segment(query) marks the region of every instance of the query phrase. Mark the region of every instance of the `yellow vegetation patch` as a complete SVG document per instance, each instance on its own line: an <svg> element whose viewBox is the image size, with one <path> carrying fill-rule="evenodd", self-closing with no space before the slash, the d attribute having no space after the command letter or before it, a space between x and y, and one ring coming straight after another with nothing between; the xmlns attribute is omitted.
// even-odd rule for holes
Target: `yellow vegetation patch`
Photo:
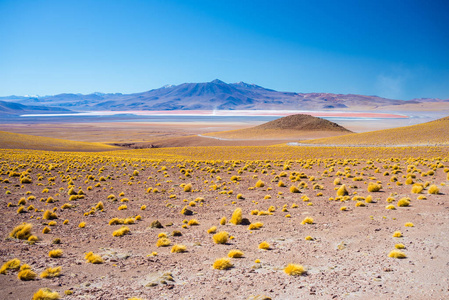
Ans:
<svg viewBox="0 0 449 300"><path fill-rule="evenodd" d="M401 251L397 250L393 250L387 255L392 258L397 258L402 259L400 258L405 258L407 257L405 253Z"/></svg>
<svg viewBox="0 0 449 300"><path fill-rule="evenodd" d="M62 267L58 267L52 268L50 267L43 271L40 275L41 278L48 278L59 277L62 269Z"/></svg>
<svg viewBox="0 0 449 300"><path fill-rule="evenodd" d="M222 231L213 235L213 241L217 244L226 244L228 240L229 236L229 235L226 231Z"/></svg>
<svg viewBox="0 0 449 300"><path fill-rule="evenodd" d="M37 274L33 271L30 269L23 269L25 270L21 270L18 274L18 278L23 281L27 281L34 280L37 276Z"/></svg>
<svg viewBox="0 0 449 300"><path fill-rule="evenodd" d="M314 223L314 219L310 217L306 217L301 223L303 225L308 224L312 224Z"/></svg>
<svg viewBox="0 0 449 300"><path fill-rule="evenodd" d="M58 293L51 290L47 288L42 288L44 289L39 289L33 296L32 300L56 300L60 299L60 297Z"/></svg>
<svg viewBox="0 0 449 300"><path fill-rule="evenodd" d="M85 258L87 261L88 262L94 264L102 264L104 262L103 258L99 255L95 254L92 252L88 252L87 254L86 252Z"/></svg>
<svg viewBox="0 0 449 300"><path fill-rule="evenodd" d="M218 259L214 262L213 267L215 269L221 270L225 270L229 269L233 267L233 264L232 264L230 259L228 258L221 258L219 259Z"/></svg>
<svg viewBox="0 0 449 300"><path fill-rule="evenodd" d="M119 229L114 231L112 235L115 237L120 237L130 233L130 231L129 227L125 226L124 226Z"/></svg>
<svg viewBox="0 0 449 300"><path fill-rule="evenodd" d="M244 253L242 251L235 249L236 250L232 250L228 253L228 257L233 258L240 258L244 256Z"/></svg>
<svg viewBox="0 0 449 300"><path fill-rule="evenodd" d="M271 246L270 245L268 242L264 241L265 242L260 243L258 247L260 249L265 250L269 250Z"/></svg>
<svg viewBox="0 0 449 300"><path fill-rule="evenodd" d="M242 210L241 208L237 208L233 213L231 219L230 218L230 223L235 224L233 225L238 225L242 223Z"/></svg>
<svg viewBox="0 0 449 300"><path fill-rule="evenodd" d="M20 269L19 268L21 263L19 259L13 259L4 263L0 269L0 274L7 274L7 270L11 269L14 270Z"/></svg>
<svg viewBox="0 0 449 300"><path fill-rule="evenodd" d="M254 222L256 223L251 223L248 228L248 230L256 230L262 227L263 227L263 223L261 222Z"/></svg>
<svg viewBox="0 0 449 300"><path fill-rule="evenodd" d="M187 247L184 245L176 244L172 247L171 252L174 253L182 253L187 251Z"/></svg>
<svg viewBox="0 0 449 300"><path fill-rule="evenodd" d="M51 250L49 253L49 257L54 258L58 258L62 257L63 253L63 250L59 249L54 249L56 250Z"/></svg>
<svg viewBox="0 0 449 300"><path fill-rule="evenodd" d="M11 231L9 235L11 238L15 238L19 239L24 240L28 239L31 235L32 227L33 227L32 224L28 223L24 223L22 224L17 226Z"/></svg>
<svg viewBox="0 0 449 300"><path fill-rule="evenodd" d="M284 272L289 275L292 276L299 276L305 273L305 269L302 265L294 264L289 264L284 268Z"/></svg>
<svg viewBox="0 0 449 300"><path fill-rule="evenodd" d="M171 242L168 238L166 238L162 237L164 238L159 238L156 244L157 247L166 247L170 246Z"/></svg>

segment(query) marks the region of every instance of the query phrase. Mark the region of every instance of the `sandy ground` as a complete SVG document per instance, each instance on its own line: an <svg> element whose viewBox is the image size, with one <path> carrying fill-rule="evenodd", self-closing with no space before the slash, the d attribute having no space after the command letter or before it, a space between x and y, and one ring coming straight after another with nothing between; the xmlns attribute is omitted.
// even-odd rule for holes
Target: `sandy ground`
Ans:
<svg viewBox="0 0 449 300"><path fill-rule="evenodd" d="M62 299L127 299L131 297L146 299L246 299L252 295L264 295L278 299L445 299L449 293L449 237L446 233L449 226L448 181L442 167L437 169L434 175L422 177L417 172L417 182L429 181L440 186L440 195L427 195L427 200L416 200L418 195L412 194L410 185L397 186L389 181L390 176L374 172L375 168L390 164L386 161L370 163L336 164L329 178L324 172L329 166L312 162L292 163L286 177L279 177L288 187L279 187L272 179L283 171L283 163L272 162L267 174L259 172L269 162L263 162L259 165L248 163L206 165L202 163L196 168L195 162L163 162L159 164L137 160L130 162L125 159L108 162L97 155L95 162L87 160L90 171L74 168L76 161L59 161L60 166L44 172L37 167L31 170L32 184L21 186L16 177L9 178L10 182L1 184L10 194L2 194L0 206L0 233L4 238L16 226L23 222L31 222L40 241L33 245L18 240L4 239L0 241L1 262L14 258L28 264L38 273L49 267L62 266L62 276L52 279L40 279L26 282L17 280L17 271L9 271L7 275L0 275L0 299L29 299L38 288L49 287L63 295L66 289L74 293ZM336 197L333 182L337 171L344 171L348 167L353 175L363 177L362 182L339 176L352 195L366 196L371 193L375 202L362 207L355 207L356 201L329 201L329 197ZM26 207L31 205L40 210L57 208L58 222L47 235L41 233L49 220L37 220L44 212L16 213L17 207L6 207L8 202L16 204L21 197L28 197L27 190L37 199L27 201ZM259 221L264 223L262 229L250 231L246 225L218 224L223 216L229 220L236 207L242 208L243 216L253 223ZM113 217L125 218L140 215L143 219L129 226L131 234L121 237L113 237L112 232L121 227L107 225ZM229 270L216 270L211 267L215 259L224 257L233 249L244 251L244 257L230 259L235 266ZM76 188L81 187L86 194L84 199L68 202L67 183L58 175L70 175ZM171 247L156 247L157 235L166 232L172 244L187 245L187 253L170 253ZM291 183L288 176L292 171L305 173L308 177L302 179L309 185L299 193L289 193L289 187L300 182ZM214 225L235 237L223 245L215 244L206 230ZM308 270L306 274L296 277L285 274L282 269L289 263L301 264ZM401 197L411 197L411 206L386 211L386 200L391 194L394 206ZM405 244L406 259L394 259L387 256L397 243ZM106 262L98 265L86 263L83 256L88 250L101 255ZM188 217L179 213L183 207L198 197L205 198L190 209L196 214ZM380 192L367 193L366 182L381 180L383 187ZM409 161L394 161L403 171L397 175L402 183ZM267 211L270 206L277 208L272 215L250 215L251 210ZM83 217L99 201L104 202L104 210ZM59 248L65 252L61 258L48 258L48 251ZM6 161L3 155L2 169L23 162L19 159ZM183 220L197 219L200 225L183 227ZM271 246L271 250L260 250L257 245L266 240ZM184 192L181 183L192 183L194 192ZM424 161L416 167L425 172L433 168ZM165 227L160 229L149 227L154 220L159 220ZM306 216L314 218L314 224L300 225ZM58 200L55 204L39 201L50 196ZM192 176L187 178L179 169L180 163ZM259 179L265 182L265 186L251 190ZM111 176L115 180L98 181L99 176ZM403 235L400 239L392 237L393 232L400 230ZM71 209L59 209L65 203L76 205ZM218 190L214 191L208 187L225 182ZM161 193L145 192L149 187L157 188ZM173 230L181 230L182 236L170 236ZM108 201L109 194L115 194L119 201ZM241 181L233 182L229 179L235 175L241 176ZM94 175L97 179L85 181L87 173ZM55 238L61 238L61 245L51 244ZM323 185L323 190L312 189L314 184ZM127 204L127 210L116 210L122 204ZM44 174L44 180L37 181L38 173ZM413 222L414 227L404 227L405 222ZM342 205L349 207L349 211L339 211ZM130 178L134 170L139 170L139 175ZM305 236L312 236L314 241L306 241ZM166 273L171 273L173 281L167 279ZM77 228L83 220L86 228ZM303 203L304 194L311 199ZM240 192L245 199L235 198ZM55 183L46 179L55 176ZM106 170L97 175L103 165ZM126 197L130 202L119 202ZM154 251L158 256L147 256ZM41 193L47 187L50 193ZM294 202L299 208L290 208ZM281 212L285 204L288 211ZM222 171L213 174L212 169ZM145 204L147 210L139 210ZM99 183L98 187L87 189Z"/></svg>

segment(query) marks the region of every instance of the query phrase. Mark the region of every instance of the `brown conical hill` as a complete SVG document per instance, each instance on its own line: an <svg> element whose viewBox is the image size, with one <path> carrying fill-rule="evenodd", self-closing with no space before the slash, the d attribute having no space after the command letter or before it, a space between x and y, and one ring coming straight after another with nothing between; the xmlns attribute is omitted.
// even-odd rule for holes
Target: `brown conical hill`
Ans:
<svg viewBox="0 0 449 300"><path fill-rule="evenodd" d="M352 132L337 124L327 120L303 114L297 114L280 118L254 127L237 130L211 133L206 135L209 136L225 139L265 140L271 140L275 139L282 140L296 140L313 139L341 135L349 134Z"/></svg>
<svg viewBox="0 0 449 300"><path fill-rule="evenodd" d="M347 133L352 132L345 128L333 122L320 118L309 115L303 114L297 114L280 118L260 125L255 127L259 129L274 130L286 130L309 131L339 131Z"/></svg>

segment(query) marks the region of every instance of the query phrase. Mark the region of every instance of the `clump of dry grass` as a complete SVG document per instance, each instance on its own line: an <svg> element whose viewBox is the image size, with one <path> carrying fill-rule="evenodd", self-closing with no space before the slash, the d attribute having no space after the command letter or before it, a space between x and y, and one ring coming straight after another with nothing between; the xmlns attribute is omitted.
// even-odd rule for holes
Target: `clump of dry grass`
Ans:
<svg viewBox="0 0 449 300"><path fill-rule="evenodd" d="M397 204L400 207L406 207L410 205L410 199L408 198L403 198L399 200Z"/></svg>
<svg viewBox="0 0 449 300"><path fill-rule="evenodd" d="M130 231L129 227L125 226L123 226L119 229L114 231L112 235L115 237L120 237L130 233Z"/></svg>
<svg viewBox="0 0 449 300"><path fill-rule="evenodd" d="M265 250L269 250L271 246L270 245L268 242L264 241L265 242L260 243L258 247L260 249Z"/></svg>
<svg viewBox="0 0 449 300"><path fill-rule="evenodd" d="M80 228L85 228L86 224L85 222L81 222L78 226Z"/></svg>
<svg viewBox="0 0 449 300"><path fill-rule="evenodd" d="M405 249L405 245L404 245L401 243L397 244L395 246L396 249Z"/></svg>
<svg viewBox="0 0 449 300"><path fill-rule="evenodd" d="M192 185L193 184L189 183L185 185L183 189L185 193L186 192L191 192L192 190Z"/></svg>
<svg viewBox="0 0 449 300"><path fill-rule="evenodd" d="M256 230L262 227L263 227L264 224L261 222L254 222L256 223L251 223L248 228L248 230Z"/></svg>
<svg viewBox="0 0 449 300"><path fill-rule="evenodd" d="M301 225L309 224L313 224L314 223L314 219L310 217L306 217L301 223Z"/></svg>
<svg viewBox="0 0 449 300"><path fill-rule="evenodd" d="M337 193L337 196L344 196L349 195L349 193L347 189L345 184L343 184L343 186L342 184L340 188L338 188L338 189L336 193Z"/></svg>
<svg viewBox="0 0 449 300"><path fill-rule="evenodd" d="M86 252L85 259L86 259L88 263L97 264L102 264L104 262L103 258L99 255L95 254L92 252L88 252L87 254Z"/></svg>
<svg viewBox="0 0 449 300"><path fill-rule="evenodd" d="M255 186L258 187L264 187L265 185L265 183L261 180L259 180L257 181Z"/></svg>
<svg viewBox="0 0 449 300"><path fill-rule="evenodd" d="M217 229L217 227L215 226L213 226L207 230L207 233L211 234L216 233Z"/></svg>
<svg viewBox="0 0 449 300"><path fill-rule="evenodd" d="M375 183L371 182L369 183L367 188L368 192L378 192L382 189L382 185Z"/></svg>
<svg viewBox="0 0 449 300"><path fill-rule="evenodd" d="M229 235L226 231L222 231L213 235L213 241L217 244L226 244L228 240L229 236Z"/></svg>
<svg viewBox="0 0 449 300"><path fill-rule="evenodd" d="M4 263L0 269L0 274L7 274L7 270L11 269L14 270L20 269L19 268L21 263L19 259L13 259Z"/></svg>
<svg viewBox="0 0 449 300"><path fill-rule="evenodd" d="M48 210L47 209L44 213L42 218L48 220L56 219L59 217L55 214L57 213L52 212Z"/></svg>
<svg viewBox="0 0 449 300"><path fill-rule="evenodd" d="M175 244L172 248L171 251L173 253L183 253L187 251L187 247L184 245Z"/></svg>
<svg viewBox="0 0 449 300"><path fill-rule="evenodd" d="M162 237L164 238L159 238L156 244L157 247L166 247L170 246L171 242L168 238L166 238Z"/></svg>
<svg viewBox="0 0 449 300"><path fill-rule="evenodd" d="M435 185L431 185L428 190L428 194L439 194L439 188Z"/></svg>
<svg viewBox="0 0 449 300"><path fill-rule="evenodd" d="M30 269L22 269L18 274L18 278L23 281L27 281L34 280L37 276L37 274L33 271Z"/></svg>
<svg viewBox="0 0 449 300"><path fill-rule="evenodd" d="M233 213L231 218L230 221L232 224L237 225L241 224L243 219L242 216L242 210L241 208L237 208Z"/></svg>
<svg viewBox="0 0 449 300"><path fill-rule="evenodd" d="M289 189L291 193L300 193L300 191L297 187L293 185L293 187L292 185Z"/></svg>
<svg viewBox="0 0 449 300"><path fill-rule="evenodd" d="M414 224L411 222L407 222L406 224L405 222L405 227L414 227Z"/></svg>
<svg viewBox="0 0 449 300"><path fill-rule="evenodd" d="M305 268L301 265L295 264L290 264L286 267L284 268L284 272L289 275L292 276L299 276L306 272Z"/></svg>
<svg viewBox="0 0 449 300"><path fill-rule="evenodd" d="M213 268L216 269L221 270L225 270L229 269L233 267L233 264L232 264L230 259L225 257L226 258L221 258L216 260L213 265Z"/></svg>
<svg viewBox="0 0 449 300"><path fill-rule="evenodd" d="M11 231L9 235L11 238L15 238L19 239L24 240L28 239L31 235L32 228L32 224L28 223L24 223L22 224L17 226Z"/></svg>
<svg viewBox="0 0 449 300"><path fill-rule="evenodd" d="M33 296L32 300L56 300L60 299L60 297L58 293L51 290L47 288L42 288L44 289L39 289Z"/></svg>
<svg viewBox="0 0 449 300"><path fill-rule="evenodd" d="M56 250L51 250L49 253L49 257L54 258L58 258L62 257L63 253L63 250L61 249L54 249Z"/></svg>
<svg viewBox="0 0 449 300"><path fill-rule="evenodd" d="M395 210L396 208L394 205L390 204L391 205L387 205L386 208L386 209L391 210Z"/></svg>
<svg viewBox="0 0 449 300"><path fill-rule="evenodd" d="M59 266L59 267L52 268L48 268L41 273L40 276L42 278L48 278L59 277L62 269L63 268Z"/></svg>
<svg viewBox="0 0 449 300"><path fill-rule="evenodd" d="M198 221L199 220L194 219L190 219L192 220L189 220L188 225L191 226L196 226L200 224Z"/></svg>
<svg viewBox="0 0 449 300"><path fill-rule="evenodd" d="M401 232L400 231L396 231L393 233L393 237L402 237L403 236Z"/></svg>
<svg viewBox="0 0 449 300"><path fill-rule="evenodd" d="M407 257L405 253L401 251L397 250L392 250L388 255L389 257L394 258L398 258L400 259L405 258Z"/></svg>
<svg viewBox="0 0 449 300"><path fill-rule="evenodd" d="M242 251L235 249L236 250L232 250L228 253L228 257L233 258L240 258L244 256L244 253Z"/></svg>
<svg viewBox="0 0 449 300"><path fill-rule="evenodd" d="M227 221L226 217L222 217L220 220L219 224L221 225L225 225Z"/></svg>
<svg viewBox="0 0 449 300"><path fill-rule="evenodd" d="M411 192L416 194L420 194L423 190L425 188L421 185L414 184L416 185L413 185Z"/></svg>

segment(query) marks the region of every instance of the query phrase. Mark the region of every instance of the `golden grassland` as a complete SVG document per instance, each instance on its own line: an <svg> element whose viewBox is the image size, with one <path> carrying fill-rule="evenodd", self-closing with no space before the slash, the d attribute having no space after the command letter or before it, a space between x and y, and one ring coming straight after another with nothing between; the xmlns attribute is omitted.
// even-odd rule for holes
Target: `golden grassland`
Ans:
<svg viewBox="0 0 449 300"><path fill-rule="evenodd" d="M44 137L0 131L0 145L9 149L43 149L53 151L108 151L117 149L121 149L118 147L112 146L100 143L96 143L72 141L69 140Z"/></svg>
<svg viewBox="0 0 449 300"><path fill-rule="evenodd" d="M280 129L267 129L249 128L247 129L243 129L227 131L216 132L204 134L205 136L209 136L222 138L229 139L246 139L250 140L271 139L277 140L282 139L313 139L329 137L340 136L348 132L332 131L315 131Z"/></svg>
<svg viewBox="0 0 449 300"><path fill-rule="evenodd" d="M445 117L431 122L409 126L390 129L345 135L337 137L332 137L307 141L306 143L311 144L336 145L445 145L449 145L449 117Z"/></svg>
<svg viewBox="0 0 449 300"><path fill-rule="evenodd" d="M176 276L182 277L182 282L164 290L169 298L175 298L191 285L183 283L202 281L201 287L195 290L196 296L210 298L214 279L225 275L215 272L230 272L247 286L252 282L260 293L265 287L263 273L245 271L262 269L275 282L294 280L284 287L291 290L290 299L300 294L297 284L318 285L324 273L337 277L330 282L322 282L323 286L331 287L338 294L352 293L347 288L354 280L328 267L337 260L347 269L353 261L362 260L366 263L357 275L379 272L377 266L396 263L398 258L415 258L428 255L417 245L421 237L412 234L427 222L414 212L441 202L448 190L449 158L448 147L400 147L396 148L344 147L294 147L281 145L267 147L206 147L124 150L104 152L60 152L29 150L0 150L0 185L3 191L0 206L5 220L0 232L5 236L0 245L11 254L2 260L1 276L21 283L21 289L12 290L12 298L42 299L47 284L58 293L68 290L77 297L85 296L85 282L104 283L104 289L88 291L95 297L127 299L138 289L149 299L157 297L161 291L150 287L170 284L175 279L166 272L158 282L145 282L148 270L177 267ZM371 235L370 256L356 247L340 251L347 246L340 240L335 251L337 230L351 234L351 243L358 238L363 245ZM408 264L394 266L398 270L385 285L395 282L407 283L412 275ZM403 253L393 249L399 240L406 245ZM382 287L373 285L373 293L383 292ZM111 274L120 274L120 281L115 281ZM200 268L206 279L197 278ZM433 216L435 224L445 221ZM283 285L276 285L272 290L280 291ZM138 284L128 278L140 278ZM426 243L436 242L430 236ZM418 195L414 186L420 186ZM120 291L111 287L120 286Z"/></svg>

